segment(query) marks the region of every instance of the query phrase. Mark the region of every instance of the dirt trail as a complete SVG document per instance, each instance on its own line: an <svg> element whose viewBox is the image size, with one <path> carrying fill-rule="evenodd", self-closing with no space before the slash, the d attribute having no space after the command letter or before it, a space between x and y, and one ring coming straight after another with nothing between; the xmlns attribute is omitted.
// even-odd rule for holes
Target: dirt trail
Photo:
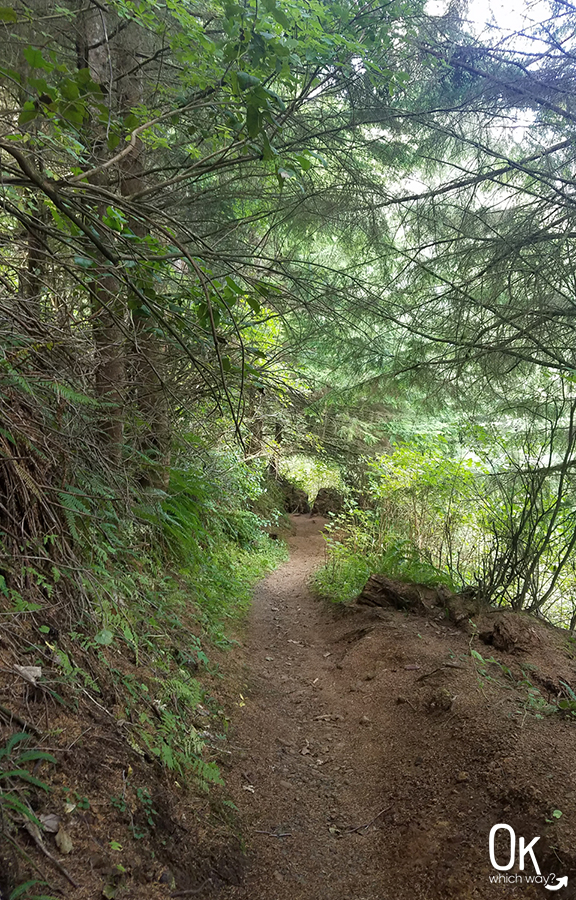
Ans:
<svg viewBox="0 0 576 900"><path fill-rule="evenodd" d="M537 719L526 713L526 688L504 685L498 677L479 678L478 665L469 654L469 635L444 620L427 619L390 610L330 609L310 595L306 580L323 559L322 520L295 516L290 561L264 581L258 588L244 644L247 677L229 741L236 755L226 780L239 811L250 863L242 886L224 888L220 896L249 900L411 900L422 898L550 897L542 886L490 883L495 873L488 859L488 834L494 823L509 822L528 841L540 834L539 861L543 874L572 875L576 787L573 771L576 726L556 719ZM558 896L575 897L576 878ZM545 821L555 807L565 813L560 821Z"/></svg>

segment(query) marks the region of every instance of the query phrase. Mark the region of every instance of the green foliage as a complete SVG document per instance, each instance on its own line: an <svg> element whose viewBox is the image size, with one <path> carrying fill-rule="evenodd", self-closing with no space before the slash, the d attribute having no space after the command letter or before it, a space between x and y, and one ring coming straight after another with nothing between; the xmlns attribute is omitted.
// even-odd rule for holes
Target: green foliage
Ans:
<svg viewBox="0 0 576 900"><path fill-rule="evenodd" d="M344 514L334 523L327 547L328 563L315 578L318 591L335 599L353 599L371 572L382 572L404 580L446 584L456 590L466 585L476 585L486 600L494 604L544 613L554 622L565 626L575 621L576 573L573 550L576 544L574 485L569 463L546 467L545 460L551 458L553 438L560 447L558 433L573 436L572 428L565 430L573 414L571 405L545 402L540 406L538 417L528 431L515 428L513 423L491 429L477 427L461 428L458 441L452 436L412 435L412 441L394 444L387 453L366 459L360 492L350 494ZM573 438L564 446L565 460L570 460Z"/></svg>
<svg viewBox="0 0 576 900"><path fill-rule="evenodd" d="M454 459L446 441L439 438L397 445L392 452L365 460L364 493L369 508L360 508L353 495L348 498L345 512L331 525L327 545L328 562L315 576L315 588L324 596L337 600L351 600L358 594L371 573L380 572L397 579L430 584L443 584L454 588L466 582L474 574L474 564L479 562L483 534L478 515L479 483L484 474L483 468L469 458Z"/></svg>
<svg viewBox="0 0 576 900"><path fill-rule="evenodd" d="M371 558L363 554L358 554L342 543L328 539L327 551L328 555L328 562L315 573L312 580L313 589L321 596L333 602L347 602L353 600L360 592L373 570Z"/></svg>
<svg viewBox="0 0 576 900"><path fill-rule="evenodd" d="M470 456L461 454L455 456L451 446L443 437L439 436L411 443L395 445L392 452L369 461L368 469L371 492L375 498L379 514L379 532L374 538L381 541L385 533L391 531L403 536L439 570L446 570L454 581L465 582L472 574L479 561L483 534L478 517L478 497L482 490L481 484L486 469Z"/></svg>
<svg viewBox="0 0 576 900"><path fill-rule="evenodd" d="M280 468L281 473L291 482L306 492L311 502L313 501L320 488L325 487L343 488L343 481L341 471L334 462L320 457L306 456L300 454L283 458Z"/></svg>
<svg viewBox="0 0 576 900"><path fill-rule="evenodd" d="M313 585L318 594L334 602L346 602L354 599L359 594L371 573L383 573L395 579L432 585L444 584L453 587L449 574L436 569L409 540L398 538L391 534L378 550L372 549L361 550L357 539L358 535L347 529L346 535L341 542L327 535L327 549L328 561L314 576Z"/></svg>
<svg viewBox="0 0 576 900"><path fill-rule="evenodd" d="M57 900L52 895L40 894L37 893L37 888L47 886L47 882L36 879L29 880L15 888L10 894L8 900Z"/></svg>
<svg viewBox="0 0 576 900"><path fill-rule="evenodd" d="M163 765L181 775L192 773L196 784L205 789L210 784L222 784L218 767L211 761L203 760L203 755L208 749L204 738L192 721L206 695L198 681L190 677L186 670L180 669L174 675L157 681L156 699L152 701L150 712L141 710L141 700L127 713L136 720L135 734L139 742L151 752ZM141 689L141 697L150 693L144 686L133 684Z"/></svg>
<svg viewBox="0 0 576 900"><path fill-rule="evenodd" d="M31 736L25 732L19 732L10 737L4 747L0 748L0 819L6 823L12 822L14 817L19 818L23 817L38 827L42 827L40 822L34 814L27 797L32 787L47 792L51 789L45 782L29 771L24 764L32 762L36 764L43 761L55 765L57 761L51 754L39 749L26 749L26 745L30 742Z"/></svg>
<svg viewBox="0 0 576 900"><path fill-rule="evenodd" d="M223 783L214 758L213 720L218 720L218 713L203 714L210 703L201 682L203 672L218 674L210 659L210 646L229 647L228 623L246 611L254 582L287 556L283 543L270 541L263 529L268 522L248 507L262 498L266 489L259 470L249 468L236 453L205 450L195 466L188 456L185 467L173 468L169 490L141 492L129 514L115 510L114 535L102 528L103 512L114 507L100 491L80 498L82 509L77 530L90 565L85 565L83 587L91 602L90 612L68 636L52 647L59 670L60 690L81 700L84 693L101 694L97 673L104 666L123 700L127 739L133 748L202 788ZM163 676L144 682L116 668L115 656L118 650L137 664L151 663ZM78 513L78 499L75 493L69 508Z"/></svg>
<svg viewBox="0 0 576 900"><path fill-rule="evenodd" d="M139 786L134 786L128 777L124 783L122 796L112 796L109 803L121 813L128 813L129 827L134 839L139 841L156 826L155 818L159 814L154 807L152 797L147 789Z"/></svg>
<svg viewBox="0 0 576 900"><path fill-rule="evenodd" d="M558 709L566 715L572 717L576 717L576 692L564 681L560 680L565 696L558 699L557 704Z"/></svg>
<svg viewBox="0 0 576 900"><path fill-rule="evenodd" d="M561 401L550 396L550 379L541 386L539 402L526 409L523 421L505 419L496 426L470 429L469 440L486 461L488 473L483 494L479 496L479 521L485 533L485 556L479 569L479 579L485 594L493 603L544 614L556 624L570 625L575 610L576 582L573 551L576 540L574 525L574 486L570 460L573 452L574 432L571 425L574 415L573 401L567 397ZM551 459L559 460L551 466Z"/></svg>
<svg viewBox="0 0 576 900"><path fill-rule="evenodd" d="M253 583L286 556L283 545L269 541L265 528L279 522L278 498L266 485L264 467L270 462L313 494L323 485L343 488L347 507L328 532L326 565L315 577L316 590L337 601L354 598L371 572L457 588L473 581L494 602L542 613L563 624L576 621L576 521L572 233L574 151L569 110L552 104L557 84L572 80L573 10L557 12L531 35L540 49L529 72L509 39L481 46L451 7L446 16L426 16L421 0L357 3L347 0L217 0L210 4L149 0L111 0L95 14L63 5L54 14L19 0L0 10L6 50L0 73L6 132L1 140L0 343L0 603L15 635L23 622L51 652L56 674L47 689L57 702L103 699L102 669L115 685L127 739L136 751L202 786L218 782L216 712L202 687L204 674L218 675L210 647L230 645L228 624L248 607ZM15 743L0 753L0 805L8 817L36 783ZM132 798L150 829L155 818L150 796L137 787ZM161 674L141 680L117 664L119 653L137 669ZM572 716L576 702L569 685L557 708ZM485 679L498 664L472 651ZM534 686L524 685L531 710L545 703Z"/></svg>
<svg viewBox="0 0 576 900"><path fill-rule="evenodd" d="M560 681L565 695L546 699L539 688L535 686L531 670L534 668L527 663L519 664L519 674L514 672L509 666L492 656L486 658L472 646L477 636L475 624L472 624L472 636L470 640L470 655L475 665L480 684L496 684L499 688L514 689L523 695L523 699L515 714L524 718L529 715L542 720L543 716L560 715L571 718L576 717L576 694L566 682Z"/></svg>

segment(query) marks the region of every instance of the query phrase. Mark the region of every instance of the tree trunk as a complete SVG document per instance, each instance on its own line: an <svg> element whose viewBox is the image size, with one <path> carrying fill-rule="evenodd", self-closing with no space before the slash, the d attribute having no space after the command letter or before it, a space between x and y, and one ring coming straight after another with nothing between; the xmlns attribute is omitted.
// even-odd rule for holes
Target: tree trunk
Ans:
<svg viewBox="0 0 576 900"><path fill-rule="evenodd" d="M121 464L124 428L125 354L123 324L125 309L118 280L109 262L103 259L98 266L92 285L92 325L96 359L95 372L95 393L104 406L101 421L102 431L106 438L108 458L115 464ZM112 15L99 4L83 11L79 25L77 47L79 68L88 68L93 80L108 92L108 103L111 108L115 99L113 91L114 59L108 36L112 29ZM106 126L98 120L92 123L89 136L92 143L93 165L101 165L108 156ZM112 187L114 175L108 168L92 176L90 180L94 183L108 188ZM98 208L99 219L105 214L106 205L103 201Z"/></svg>
<svg viewBox="0 0 576 900"><path fill-rule="evenodd" d="M32 318L38 320L40 315L40 302L44 256L41 240L37 232L31 229L26 234L26 243L25 260L18 273L19 277L18 293L20 299L25 305L26 310Z"/></svg>
<svg viewBox="0 0 576 900"><path fill-rule="evenodd" d="M140 313L137 309L132 312L132 321L134 332L134 352L135 394L141 429L139 448L148 461L143 462L140 478L142 485L164 489L168 488L171 453L171 433L168 398L165 385L167 348L165 344L156 331L157 320L152 316ZM139 70L135 71L142 48L139 43L139 34L135 26L129 25L118 36L119 79L118 83L119 103L124 115L143 102L142 81ZM132 153L120 160L120 190L125 197L144 189L145 147L138 138ZM128 221L132 231L142 238L147 234L147 228L135 216Z"/></svg>
<svg viewBox="0 0 576 900"><path fill-rule="evenodd" d="M247 405L247 423L249 430L249 438L246 450L246 457L248 460L253 459L262 455L263 448L264 430L264 423L262 406L263 402L262 397L265 391L261 388L255 388L251 387L247 392L248 396Z"/></svg>

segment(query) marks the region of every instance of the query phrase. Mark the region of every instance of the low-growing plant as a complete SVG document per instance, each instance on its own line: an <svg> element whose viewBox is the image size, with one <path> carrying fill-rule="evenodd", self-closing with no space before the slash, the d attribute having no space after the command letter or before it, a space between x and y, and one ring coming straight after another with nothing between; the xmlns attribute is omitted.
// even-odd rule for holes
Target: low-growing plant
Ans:
<svg viewBox="0 0 576 900"><path fill-rule="evenodd" d="M112 796L109 803L121 813L128 814L130 831L135 840L140 840L148 834L150 829L155 827L155 817L159 815L154 806L150 793L146 788L133 786L128 778L124 783L122 796ZM140 813L140 818L144 820L144 825L139 825L134 818L135 813ZM132 796L132 803L126 798L129 791Z"/></svg>
<svg viewBox="0 0 576 900"><path fill-rule="evenodd" d="M50 789L48 784L29 771L27 764L32 763L36 765L42 761L52 764L58 763L54 756L38 748L28 748L32 736L26 732L19 732L11 736L0 750L0 828L6 831L15 830L23 820L42 830L42 824L35 814L28 798L31 791L35 788L48 793ZM37 888L45 886L46 882L36 879L31 879L15 887L9 895L9 900L57 900L52 896L37 893Z"/></svg>
<svg viewBox="0 0 576 900"><path fill-rule="evenodd" d="M0 817L11 821L14 815L23 817L38 827L42 827L26 799L27 791L32 787L46 792L50 790L49 786L26 768L26 763L44 761L56 765L57 761L54 756L38 748L25 749L32 736L25 732L19 732L10 737L4 747L0 748Z"/></svg>
<svg viewBox="0 0 576 900"><path fill-rule="evenodd" d="M558 709L566 715L573 717L576 717L576 693L565 681L559 680L567 696L558 699L557 702Z"/></svg>
<svg viewBox="0 0 576 900"><path fill-rule="evenodd" d="M476 625L472 623L472 635L470 641L470 655L476 666L478 676L483 682L494 683L500 688L521 690L524 694L524 698L521 708L516 711L525 717L530 714L539 719L566 710L572 714L576 715L576 695L566 684L565 687L573 694L574 700L567 700L557 699L553 701L546 699L534 684L530 676L528 664L524 664L521 668L521 674L518 678L507 665L493 656L486 658L478 651L473 648L472 644L476 637Z"/></svg>
<svg viewBox="0 0 576 900"><path fill-rule="evenodd" d="M35 879L33 879L19 885L9 894L8 900L57 900L53 895L39 894L37 893L37 889L41 887L48 886L47 882Z"/></svg>
<svg viewBox="0 0 576 900"><path fill-rule="evenodd" d="M79 510L77 493L67 505L68 515L82 519L74 524L79 536L91 534L88 564L83 574L83 589L90 602L89 613L68 633L57 638L43 638L57 663L57 674L50 683L60 683L62 693L80 703L87 694L99 703L105 688L98 675L104 668L123 702L127 741L138 752L156 758L161 765L188 777L202 788L222 780L204 733L193 716L205 694L198 679L205 673L217 675L217 667L210 662L210 646L230 647L229 623L247 609L255 581L287 557L283 541L272 542L263 529L269 522L249 507L263 496L265 484L259 467L249 468L237 453L205 451L195 466L184 456L173 470L169 489L138 496L132 510L136 518L116 516L114 527L101 532L87 499L80 502L88 508L86 514ZM139 666L151 663L162 677L139 680L117 664L119 652ZM111 505L96 491L99 516Z"/></svg>
<svg viewBox="0 0 576 900"><path fill-rule="evenodd" d="M324 566L314 574L312 584L317 594L335 602L347 602L358 596L371 573L380 573L399 580L435 585L442 584L454 587L448 572L439 570L407 539L398 538L391 535L387 543L379 548L367 548L363 550L357 547L358 537L354 532L344 534L341 539L334 538L329 534L326 539L326 552L327 560ZM332 533L338 533L338 522L334 527Z"/></svg>

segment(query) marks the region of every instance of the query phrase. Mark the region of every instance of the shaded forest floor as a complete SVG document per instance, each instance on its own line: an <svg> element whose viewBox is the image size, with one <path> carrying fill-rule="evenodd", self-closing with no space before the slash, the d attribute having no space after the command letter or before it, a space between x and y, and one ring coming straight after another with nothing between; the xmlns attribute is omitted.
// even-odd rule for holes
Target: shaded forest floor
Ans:
<svg viewBox="0 0 576 900"><path fill-rule="evenodd" d="M489 862L488 835L495 823L508 823L528 842L540 835L535 851L542 875L570 876L559 896L576 898L576 722L541 714L560 677L575 685L574 645L567 635L522 617L490 612L477 628L496 625L513 636L507 653L473 639L467 618L458 628L439 613L428 618L393 610L357 607L329 608L309 594L308 577L324 558L323 521L295 516L290 561L266 578L258 589L239 657L240 691L232 718L230 768L223 773L237 807L249 861L242 885L224 888L220 896L241 900L396 900L550 896L543 885L489 882L496 873ZM535 875L528 855L524 875ZM501 847L502 862L509 856Z"/></svg>

